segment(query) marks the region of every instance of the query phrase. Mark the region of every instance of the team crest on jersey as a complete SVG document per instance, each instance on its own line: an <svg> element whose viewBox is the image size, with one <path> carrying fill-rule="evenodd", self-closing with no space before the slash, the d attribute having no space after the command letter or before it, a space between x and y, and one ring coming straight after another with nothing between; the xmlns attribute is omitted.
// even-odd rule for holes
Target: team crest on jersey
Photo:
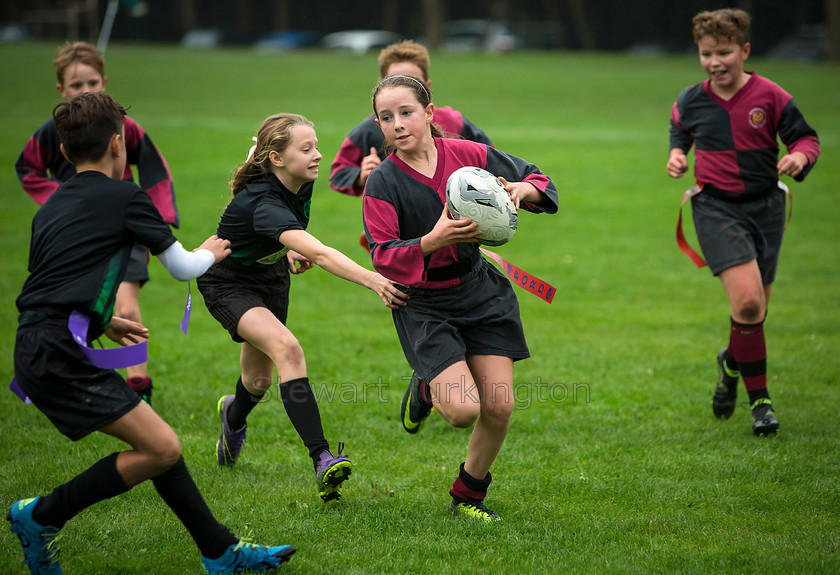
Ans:
<svg viewBox="0 0 840 575"><path fill-rule="evenodd" d="M749 113L749 121L750 125L754 128L762 128L766 124L767 118L767 113L762 107L756 107L751 109Z"/></svg>

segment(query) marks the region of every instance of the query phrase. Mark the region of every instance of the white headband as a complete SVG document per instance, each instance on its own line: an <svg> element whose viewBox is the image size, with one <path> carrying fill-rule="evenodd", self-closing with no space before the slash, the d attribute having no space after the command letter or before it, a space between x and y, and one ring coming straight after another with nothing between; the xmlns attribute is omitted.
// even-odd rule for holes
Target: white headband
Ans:
<svg viewBox="0 0 840 575"><path fill-rule="evenodd" d="M428 99L431 101L431 98L427 88L422 82L415 77L407 75L393 75L388 78L406 78L416 82L422 87Z"/></svg>

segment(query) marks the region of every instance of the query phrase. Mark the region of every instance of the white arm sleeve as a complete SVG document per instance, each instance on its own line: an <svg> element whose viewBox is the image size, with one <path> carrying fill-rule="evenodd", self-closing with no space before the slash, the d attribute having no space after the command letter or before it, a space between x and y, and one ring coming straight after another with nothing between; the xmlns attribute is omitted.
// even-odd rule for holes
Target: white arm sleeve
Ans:
<svg viewBox="0 0 840 575"><path fill-rule="evenodd" d="M186 251L180 242L177 241L157 256L163 265L174 278L181 281L188 281L204 274L215 262L215 256L209 250L203 249L199 249L194 252Z"/></svg>

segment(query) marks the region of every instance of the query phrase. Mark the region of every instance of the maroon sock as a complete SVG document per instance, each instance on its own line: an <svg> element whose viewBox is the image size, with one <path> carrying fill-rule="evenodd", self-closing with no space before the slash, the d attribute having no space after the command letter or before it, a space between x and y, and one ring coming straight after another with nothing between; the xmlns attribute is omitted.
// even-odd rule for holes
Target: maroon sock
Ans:
<svg viewBox="0 0 840 575"><path fill-rule="evenodd" d="M419 398L422 404L429 406L433 404L428 384L425 380L420 380L419 387Z"/></svg>
<svg viewBox="0 0 840 575"><path fill-rule="evenodd" d="M129 385L135 392L139 393L146 390L151 384L151 378L147 377L131 377L126 380Z"/></svg>
<svg viewBox="0 0 840 575"><path fill-rule="evenodd" d="M450 492L451 496L457 500L462 501L482 501L485 497L489 486L492 480L492 475L488 472L484 479L478 479L468 474L464 468L465 463L461 463L459 477L456 479Z"/></svg>
<svg viewBox="0 0 840 575"><path fill-rule="evenodd" d="M751 403L762 397L769 398L766 383L766 346L763 325L763 321L756 324L743 324L731 319L731 331L728 352L736 361Z"/></svg>

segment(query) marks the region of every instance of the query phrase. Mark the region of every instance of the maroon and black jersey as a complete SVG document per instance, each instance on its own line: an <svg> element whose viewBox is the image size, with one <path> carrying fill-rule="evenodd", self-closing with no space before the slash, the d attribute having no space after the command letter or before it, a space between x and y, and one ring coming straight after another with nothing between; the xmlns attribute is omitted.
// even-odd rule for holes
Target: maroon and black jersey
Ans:
<svg viewBox="0 0 840 575"><path fill-rule="evenodd" d="M370 115L352 130L345 139L332 163L329 184L334 190L353 196L362 196L363 188L355 187L359 177L363 158L369 155L372 147L376 149L381 160L387 157L384 148L385 138L380 128L376 123L374 115ZM455 109L445 106L434 109L433 121L443 132L444 137L470 140L492 146L492 142L486 134Z"/></svg>
<svg viewBox="0 0 840 575"><path fill-rule="evenodd" d="M393 153L371 172L366 184L363 207L365 231L370 247L374 268L385 277L407 286L432 289L441 289L459 285L461 276L467 275L473 265L478 265L479 245L475 243L458 243L438 250L424 257L420 245L420 238L432 230L440 217L445 204L447 180L454 171L465 166L477 166L511 182L529 182L543 194L543 201L538 205L523 201L521 207L534 213L556 213L558 206L558 194L554 183L534 165L486 145L466 140L435 138L438 153L437 168L433 177L429 178L414 170Z"/></svg>
<svg viewBox="0 0 840 575"><path fill-rule="evenodd" d="M820 153L820 143L816 132L805 120L790 94L768 79L752 73L748 83L729 100L722 100L711 91L708 80L683 90L671 110L670 149L680 148L687 153L694 144L695 158L694 174L697 181L725 193L736 194L761 194L775 188L778 180L777 166L779 150L777 135L785 145L789 153L802 152L808 159L810 164L794 179L801 182L813 167Z"/></svg>
<svg viewBox="0 0 840 575"><path fill-rule="evenodd" d="M73 165L67 161L60 150L60 142L55 121L51 118L38 129L27 142L15 165L18 176L25 190L39 205L43 205L53 192L64 182L68 180L76 173ZM175 227L179 226L179 215L176 204L174 186L167 162L146 133L133 119L125 117L125 141L128 157L123 180L134 181L130 165L137 166L138 184L149 196L165 221Z"/></svg>

